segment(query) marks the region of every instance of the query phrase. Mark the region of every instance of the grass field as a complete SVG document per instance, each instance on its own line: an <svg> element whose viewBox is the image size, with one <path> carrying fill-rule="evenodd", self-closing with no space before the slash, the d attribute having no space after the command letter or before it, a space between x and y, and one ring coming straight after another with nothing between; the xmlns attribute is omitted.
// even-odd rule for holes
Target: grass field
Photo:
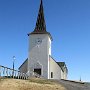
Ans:
<svg viewBox="0 0 90 90"><path fill-rule="evenodd" d="M39 79L34 78L27 80L13 79L0 79L0 90L66 90L63 86L51 80Z"/></svg>

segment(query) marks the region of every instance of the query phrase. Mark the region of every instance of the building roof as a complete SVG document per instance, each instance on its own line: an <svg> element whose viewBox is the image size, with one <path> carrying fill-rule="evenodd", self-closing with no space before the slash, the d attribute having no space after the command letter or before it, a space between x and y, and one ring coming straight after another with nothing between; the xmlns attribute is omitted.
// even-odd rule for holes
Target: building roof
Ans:
<svg viewBox="0 0 90 90"><path fill-rule="evenodd" d="M47 31L46 30L46 26L44 17L44 13L42 0L41 1L40 6L37 19L35 28L33 32L31 33L46 33Z"/></svg>
<svg viewBox="0 0 90 90"><path fill-rule="evenodd" d="M57 62L57 63L62 69L64 71L65 67L67 72L68 72L68 70L66 66L65 62Z"/></svg>
<svg viewBox="0 0 90 90"><path fill-rule="evenodd" d="M28 61L28 57L23 63L18 69L19 69Z"/></svg>
<svg viewBox="0 0 90 90"><path fill-rule="evenodd" d="M50 37L52 41L52 37L50 33L46 31L46 25L45 21L44 16L43 4L42 0L41 1L40 6L37 19L36 24L34 31L28 34L28 36L32 34L48 34Z"/></svg>
<svg viewBox="0 0 90 90"><path fill-rule="evenodd" d="M62 67L66 66L65 65L65 62L57 62L59 66L60 65Z"/></svg>

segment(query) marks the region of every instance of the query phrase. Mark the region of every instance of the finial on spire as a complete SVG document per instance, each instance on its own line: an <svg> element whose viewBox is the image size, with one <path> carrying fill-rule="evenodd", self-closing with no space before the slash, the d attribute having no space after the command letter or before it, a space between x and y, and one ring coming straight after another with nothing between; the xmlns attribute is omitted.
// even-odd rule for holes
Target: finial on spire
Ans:
<svg viewBox="0 0 90 90"><path fill-rule="evenodd" d="M81 78L80 76L80 81L82 81Z"/></svg>
<svg viewBox="0 0 90 90"><path fill-rule="evenodd" d="M41 0L41 4L42 2L42 0Z"/></svg>

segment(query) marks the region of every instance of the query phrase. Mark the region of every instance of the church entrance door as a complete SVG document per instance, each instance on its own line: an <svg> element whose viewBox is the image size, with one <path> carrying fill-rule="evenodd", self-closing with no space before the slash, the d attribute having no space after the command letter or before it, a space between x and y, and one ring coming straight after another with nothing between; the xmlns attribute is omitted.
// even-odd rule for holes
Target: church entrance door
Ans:
<svg viewBox="0 0 90 90"><path fill-rule="evenodd" d="M38 69L34 69L34 72L37 74L41 75L41 69L40 68Z"/></svg>

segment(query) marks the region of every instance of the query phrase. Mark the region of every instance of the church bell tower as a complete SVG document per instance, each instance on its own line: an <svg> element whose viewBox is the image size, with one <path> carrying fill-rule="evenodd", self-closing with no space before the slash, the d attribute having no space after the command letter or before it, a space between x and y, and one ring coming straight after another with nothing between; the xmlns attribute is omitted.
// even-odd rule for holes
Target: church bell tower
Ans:
<svg viewBox="0 0 90 90"><path fill-rule="evenodd" d="M37 19L36 24L34 31L28 34L29 38L29 45L28 60L28 71L30 76L32 76L36 74L37 74L45 78L49 79L49 75L50 77L49 73L50 67L49 69L50 65L49 67L50 63L49 62L49 57L51 54L51 44L52 38L50 33L46 31L46 26L44 17L43 4L42 0L40 2L40 6Z"/></svg>

